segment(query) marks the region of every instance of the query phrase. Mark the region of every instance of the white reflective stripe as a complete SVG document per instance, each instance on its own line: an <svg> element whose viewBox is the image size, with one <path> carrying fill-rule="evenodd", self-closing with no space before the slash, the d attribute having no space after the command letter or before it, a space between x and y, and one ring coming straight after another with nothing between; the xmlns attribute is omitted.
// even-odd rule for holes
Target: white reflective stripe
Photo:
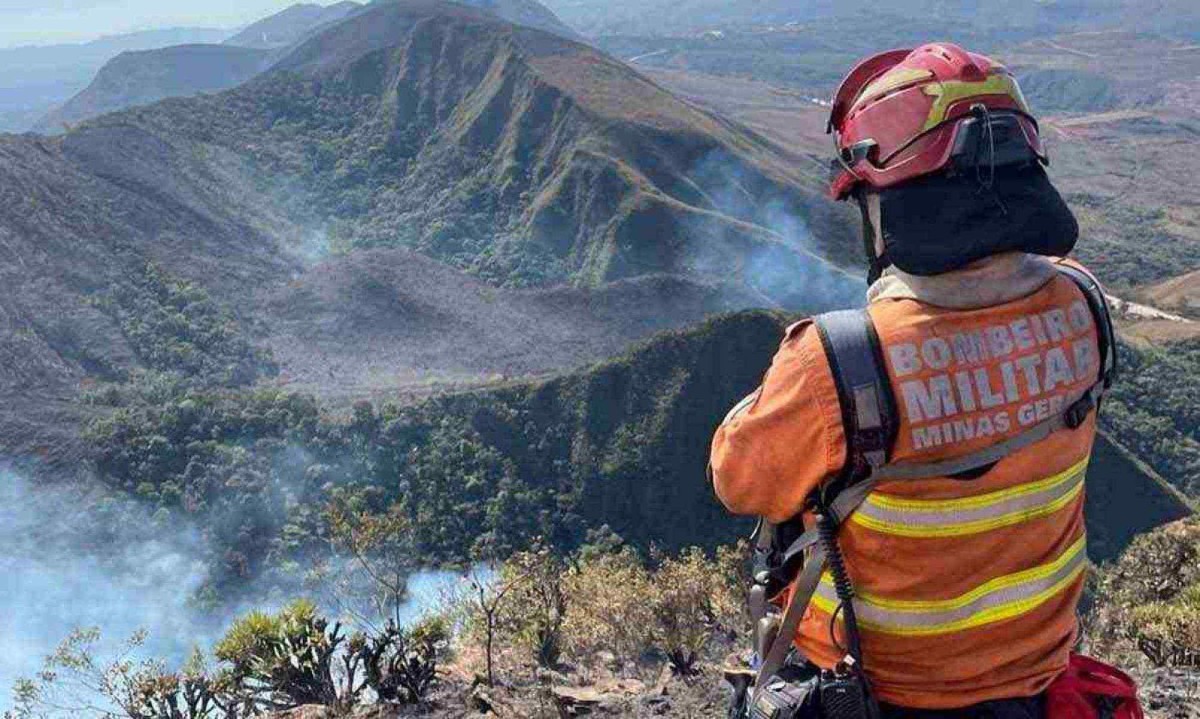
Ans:
<svg viewBox="0 0 1200 719"><path fill-rule="evenodd" d="M1065 471L1045 479L990 493L950 500L925 500L896 497L876 492L867 497L849 520L855 524L880 533L909 537L942 537L971 535L1017 524L1053 514L1076 501L1082 494L1088 463L1086 458Z"/></svg>
<svg viewBox="0 0 1200 719"><path fill-rule="evenodd" d="M945 634L983 626L1027 614L1070 587L1087 568L1086 541L1082 537L1058 558L1047 564L1017 573L996 578L961 596L947 600L909 601L866 595L855 598L855 609L860 624L863 628L882 633L911 636ZM837 607L838 599L831 577L826 573L812 603L831 615Z"/></svg>
<svg viewBox="0 0 1200 719"><path fill-rule="evenodd" d="M747 409L758 399L762 391L761 387L747 396L731 409L721 424L727 424Z"/></svg>

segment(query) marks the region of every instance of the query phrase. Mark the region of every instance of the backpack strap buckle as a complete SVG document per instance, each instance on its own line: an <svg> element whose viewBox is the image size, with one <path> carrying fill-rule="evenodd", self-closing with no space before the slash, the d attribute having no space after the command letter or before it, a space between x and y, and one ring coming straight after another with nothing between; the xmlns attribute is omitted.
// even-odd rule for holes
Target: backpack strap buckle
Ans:
<svg viewBox="0 0 1200 719"><path fill-rule="evenodd" d="M1088 417L1096 409L1096 402L1091 391L1087 393L1069 407L1064 414L1064 420L1066 427L1072 430L1077 429L1084 424Z"/></svg>

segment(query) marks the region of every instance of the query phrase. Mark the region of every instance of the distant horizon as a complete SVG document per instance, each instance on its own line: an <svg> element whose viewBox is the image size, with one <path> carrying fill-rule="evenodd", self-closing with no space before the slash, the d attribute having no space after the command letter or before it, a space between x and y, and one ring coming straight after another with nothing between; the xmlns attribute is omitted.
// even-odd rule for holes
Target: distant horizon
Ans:
<svg viewBox="0 0 1200 719"><path fill-rule="evenodd" d="M339 0L221 0L214 2L199 0L177 0L169 4L154 0L17 0L0 4L0 49L76 44L84 44L105 38L146 32L180 30L203 30L226 31L232 35L239 29L296 4L332 5Z"/></svg>

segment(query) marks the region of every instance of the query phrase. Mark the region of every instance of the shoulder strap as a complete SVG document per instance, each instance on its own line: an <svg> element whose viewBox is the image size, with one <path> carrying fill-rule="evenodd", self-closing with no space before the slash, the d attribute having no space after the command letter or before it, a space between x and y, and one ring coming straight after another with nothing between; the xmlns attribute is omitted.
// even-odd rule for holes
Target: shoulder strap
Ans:
<svg viewBox="0 0 1200 719"><path fill-rule="evenodd" d="M847 310L828 313L814 318L837 388L847 446L847 461L843 476L845 484L867 475L887 464L899 425L899 418L879 338L869 313L865 310Z"/></svg>
<svg viewBox="0 0 1200 719"><path fill-rule="evenodd" d="M1117 340L1110 307L1106 296L1098 282L1087 272L1077 267L1059 262L1055 264L1058 272L1074 282L1084 294L1096 324L1099 343L1099 352L1102 359L1101 378L1106 389L1110 387L1116 376L1118 368L1117 349Z"/></svg>

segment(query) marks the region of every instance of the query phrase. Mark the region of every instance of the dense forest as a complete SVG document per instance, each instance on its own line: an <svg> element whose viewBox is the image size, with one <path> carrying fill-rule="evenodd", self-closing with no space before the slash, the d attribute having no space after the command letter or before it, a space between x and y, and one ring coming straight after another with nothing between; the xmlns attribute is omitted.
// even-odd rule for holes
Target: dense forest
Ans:
<svg viewBox="0 0 1200 719"><path fill-rule="evenodd" d="M1123 343L1119 357L1121 374L1101 414L1103 425L1146 462L1194 501L1200 498L1200 385L1192 379L1200 375L1200 342L1193 340L1162 347L1137 348Z"/></svg>
<svg viewBox="0 0 1200 719"><path fill-rule="evenodd" d="M250 348L239 325L202 291L150 267L145 277L105 302L152 369L92 387L87 397L94 406L107 409L89 428L99 474L115 489L131 493L167 513L200 518L215 547L212 561L214 586L229 590L245 577L282 569L325 545L324 507L337 498L382 513L399 506L411 520L416 550L428 564L505 556L540 536L569 551L604 524L640 547L655 542L674 548L696 543L712 546L732 538L739 525L717 508L703 476L708 436L730 404L755 386L778 341L783 317L763 312L719 317L690 332L665 334L624 357L560 379L435 398L413 406L357 404L348 412L331 411L311 397L266 386L244 387L247 378L273 370L269 358Z"/></svg>
<svg viewBox="0 0 1200 719"><path fill-rule="evenodd" d="M102 413L88 427L98 473L116 490L135 495L169 516L198 518L212 544L212 589L231 593L247 577L265 575L285 587L299 583L298 568L328 549L327 506L338 501L378 515L399 509L408 519L414 550L429 565L502 557L525 548L538 536L568 552L604 525L636 547L714 546L733 540L746 525L726 515L713 498L704 476L708 439L728 407L756 386L777 346L786 319L781 313L749 312L717 317L692 330L661 335L619 358L561 378L437 396L415 404L361 402L342 410L250 378L272 376L273 362L247 340L247 331L205 293L150 266L144 276L99 303L115 316L149 369L92 387L87 397ZM1200 347L1185 344L1168 352L1122 346L1122 377L1104 411L1105 430L1191 498L1200 494L1194 389L1168 380L1198 370ZM1095 469L1093 551L1111 557L1156 511L1177 517L1168 493L1155 500L1152 485L1138 488L1130 473L1150 482L1130 460L1104 443ZM1115 510L1140 495L1137 517Z"/></svg>

